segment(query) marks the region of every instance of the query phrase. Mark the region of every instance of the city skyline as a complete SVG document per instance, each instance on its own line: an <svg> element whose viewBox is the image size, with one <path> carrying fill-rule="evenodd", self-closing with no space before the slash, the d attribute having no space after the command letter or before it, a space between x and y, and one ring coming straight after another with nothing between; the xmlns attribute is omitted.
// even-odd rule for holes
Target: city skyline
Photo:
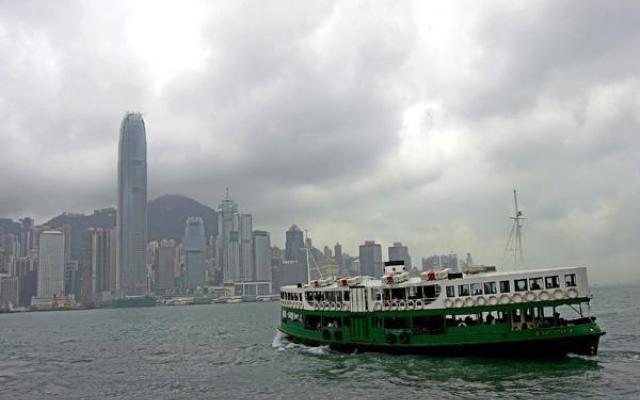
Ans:
<svg viewBox="0 0 640 400"><path fill-rule="evenodd" d="M0 7L1 43L0 102L5 123L0 135L0 217L33 216L40 223L61 211L87 212L117 204L117 123L126 109L144 112L148 130L149 199L165 193L180 193L212 206L222 198L227 186L255 217L254 225L274 233L294 222L308 229L317 243L329 244L338 239L346 249L355 249L365 238L386 244L401 241L411 249L414 261L432 252L471 252L481 263L500 264L509 231L513 188L517 188L527 220L523 230L525 266L587 265L595 283L637 281L635 238L640 222L634 207L640 200L637 160L640 156L638 105L637 40L638 13L632 3L548 3L524 4L404 2L395 6L335 3L289 5L285 14L268 5L229 4L201 2L149 4L138 2L87 5L71 1L63 8L27 2L4 2Z"/></svg>

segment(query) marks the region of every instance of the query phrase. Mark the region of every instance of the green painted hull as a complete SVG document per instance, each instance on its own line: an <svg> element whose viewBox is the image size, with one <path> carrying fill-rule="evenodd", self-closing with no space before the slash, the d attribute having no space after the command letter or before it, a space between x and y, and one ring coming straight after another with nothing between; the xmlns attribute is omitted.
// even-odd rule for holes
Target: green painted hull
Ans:
<svg viewBox="0 0 640 400"><path fill-rule="evenodd" d="M561 305L569 302L565 300L522 304L514 304L497 306L439 310L387 311L356 313L337 311L308 311L283 307L283 311L292 312L304 319L320 317L324 321L337 321L338 327L326 327L318 329L308 329L300 319L283 318L279 329L288 336L291 340L311 345L327 345L337 350L348 351L379 351L393 353L419 353L443 355L474 355L538 357L561 356L570 353L586 355L596 355L599 339L604 333L596 323L594 319L584 318L559 325L539 327L522 330L512 330L510 322L498 322L494 324L481 324L470 326L445 326L427 331L414 329L413 323L402 329L385 329L380 322L385 318L408 318L410 322L415 317L451 316L493 311L500 311L507 313L517 308ZM587 299L576 299L571 302L578 303Z"/></svg>

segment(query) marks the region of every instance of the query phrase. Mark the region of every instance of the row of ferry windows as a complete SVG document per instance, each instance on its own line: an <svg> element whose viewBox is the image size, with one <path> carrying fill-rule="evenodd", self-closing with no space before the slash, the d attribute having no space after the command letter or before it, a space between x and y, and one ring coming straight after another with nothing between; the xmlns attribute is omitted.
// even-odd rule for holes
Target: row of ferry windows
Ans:
<svg viewBox="0 0 640 400"><path fill-rule="evenodd" d="M497 286L496 282L489 282L468 284L458 285L458 296L483 295L497 294L498 284L500 293L507 293L511 292L511 281L506 280L504 281L499 281ZM557 274L553 276L539 277L527 279L519 279L513 281L513 286L516 292L522 292L530 290L555 289L560 287L560 278ZM565 287L573 287L577 286L575 274L564 274ZM456 297L455 286L446 286L446 293L447 297Z"/></svg>

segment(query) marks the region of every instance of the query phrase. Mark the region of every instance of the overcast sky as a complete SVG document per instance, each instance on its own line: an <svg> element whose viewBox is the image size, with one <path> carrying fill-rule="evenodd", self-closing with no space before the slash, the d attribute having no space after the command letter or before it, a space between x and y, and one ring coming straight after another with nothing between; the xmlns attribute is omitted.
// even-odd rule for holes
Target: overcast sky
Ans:
<svg viewBox="0 0 640 400"><path fill-rule="evenodd" d="M511 225L512 189L518 188L521 207L528 218L524 228L525 261L528 266L591 265L591 280L605 284L640 280L640 5L637 1L436 2L178 1L0 1L0 217L35 216L40 223L62 211L87 212L116 203L116 162L119 123L125 111L143 111L147 128L150 198L169 193L184 194L215 208L228 186L243 211L254 214L254 226L272 231L272 242L282 245L286 228L293 222L309 230L316 246L341 242L348 253L357 254L357 244L372 238L386 246L397 240L408 244L415 263L429 253L471 252L477 263L500 264Z"/></svg>

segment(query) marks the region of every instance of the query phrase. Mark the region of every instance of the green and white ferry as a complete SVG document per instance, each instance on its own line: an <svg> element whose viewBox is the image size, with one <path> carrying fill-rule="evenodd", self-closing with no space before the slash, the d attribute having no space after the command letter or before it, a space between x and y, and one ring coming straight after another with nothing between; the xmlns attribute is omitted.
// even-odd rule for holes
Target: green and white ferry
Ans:
<svg viewBox="0 0 640 400"><path fill-rule="evenodd" d="M411 277L402 262L386 262L382 278L362 276L313 280L309 283L286 286L281 289L281 323L279 328L290 340L310 345L327 345L336 350L353 351L376 351L402 353L542 357L562 356L571 353L583 355L596 355L600 336L606 333L595 323L595 317L589 315L591 295L585 267L555 268L508 272L467 271L463 274L447 270L424 272L420 277Z"/></svg>

